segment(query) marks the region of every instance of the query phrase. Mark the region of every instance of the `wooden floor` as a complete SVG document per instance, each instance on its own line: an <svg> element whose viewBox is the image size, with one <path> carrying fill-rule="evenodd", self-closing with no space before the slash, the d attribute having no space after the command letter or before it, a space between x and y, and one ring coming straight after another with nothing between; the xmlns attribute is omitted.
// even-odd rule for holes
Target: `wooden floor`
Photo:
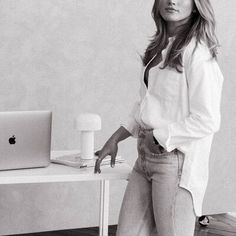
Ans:
<svg viewBox="0 0 236 236"><path fill-rule="evenodd" d="M209 226L205 227L200 226L197 222L196 225L195 232L194 236L236 236L236 221L221 216L217 217L217 216L213 218L213 217L210 216L210 222ZM17 236L98 236L98 228L88 228L86 229L75 229L71 230L55 231L39 233L29 234L21 234ZM114 226L109 226L109 236L115 236L117 225L112 225Z"/></svg>

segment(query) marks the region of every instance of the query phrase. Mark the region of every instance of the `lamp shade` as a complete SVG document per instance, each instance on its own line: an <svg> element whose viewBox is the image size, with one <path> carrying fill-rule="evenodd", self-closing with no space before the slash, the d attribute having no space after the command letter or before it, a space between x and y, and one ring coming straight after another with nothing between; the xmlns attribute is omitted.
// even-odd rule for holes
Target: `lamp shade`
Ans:
<svg viewBox="0 0 236 236"><path fill-rule="evenodd" d="M101 129L101 117L99 115L92 113L83 113L77 116L75 125L77 130L84 131L96 131Z"/></svg>

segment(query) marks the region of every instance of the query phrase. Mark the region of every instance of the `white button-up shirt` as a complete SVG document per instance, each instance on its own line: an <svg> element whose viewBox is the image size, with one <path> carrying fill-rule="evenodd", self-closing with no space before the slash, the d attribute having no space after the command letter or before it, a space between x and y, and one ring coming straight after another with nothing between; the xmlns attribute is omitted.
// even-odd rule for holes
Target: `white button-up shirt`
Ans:
<svg viewBox="0 0 236 236"><path fill-rule="evenodd" d="M195 48L196 39L193 39L185 49L183 55L183 73L179 73L173 68L167 67L164 69L160 69L163 65L167 51L175 38L171 37L167 46L162 52L162 61L156 66L151 68L149 72L148 83L148 89L144 82L144 73L147 66L142 69L140 93L140 100L136 103L130 116L130 120L126 123L122 124L134 137L137 137L139 127L152 128L156 139L167 151L171 151L176 148L185 154L182 174L180 182L180 186L188 190L192 195L195 212L197 216L202 216L202 204L208 181L208 168L210 151L214 133L219 130L221 117L220 112L220 106L223 77L216 60L212 58L208 48L205 44L201 43Z"/></svg>

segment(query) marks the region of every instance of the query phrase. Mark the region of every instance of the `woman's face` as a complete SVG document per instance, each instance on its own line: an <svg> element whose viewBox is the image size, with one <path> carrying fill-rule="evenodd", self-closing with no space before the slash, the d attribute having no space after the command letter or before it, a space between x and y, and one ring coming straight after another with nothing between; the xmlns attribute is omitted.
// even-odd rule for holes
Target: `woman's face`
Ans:
<svg viewBox="0 0 236 236"><path fill-rule="evenodd" d="M158 6L160 14L165 21L170 22L177 22L182 21L186 19L191 15L194 8L194 0L159 0L159 6Z"/></svg>

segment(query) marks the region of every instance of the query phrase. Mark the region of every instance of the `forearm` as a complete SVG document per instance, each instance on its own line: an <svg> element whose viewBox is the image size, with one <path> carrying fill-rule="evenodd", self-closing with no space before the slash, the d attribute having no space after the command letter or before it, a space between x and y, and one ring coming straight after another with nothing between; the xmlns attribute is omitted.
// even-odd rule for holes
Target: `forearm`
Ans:
<svg viewBox="0 0 236 236"><path fill-rule="evenodd" d="M181 121L170 124L161 128L155 129L153 130L153 134L156 139L160 144L162 146L168 151L172 151L172 150L192 141L203 138L214 133L218 131L220 126L220 115L219 113L215 115L214 119L198 117L192 115L188 117Z"/></svg>
<svg viewBox="0 0 236 236"><path fill-rule="evenodd" d="M114 141L118 143L123 140L124 140L132 135L131 134L127 129L126 129L122 126L120 126L113 134L111 137Z"/></svg>

